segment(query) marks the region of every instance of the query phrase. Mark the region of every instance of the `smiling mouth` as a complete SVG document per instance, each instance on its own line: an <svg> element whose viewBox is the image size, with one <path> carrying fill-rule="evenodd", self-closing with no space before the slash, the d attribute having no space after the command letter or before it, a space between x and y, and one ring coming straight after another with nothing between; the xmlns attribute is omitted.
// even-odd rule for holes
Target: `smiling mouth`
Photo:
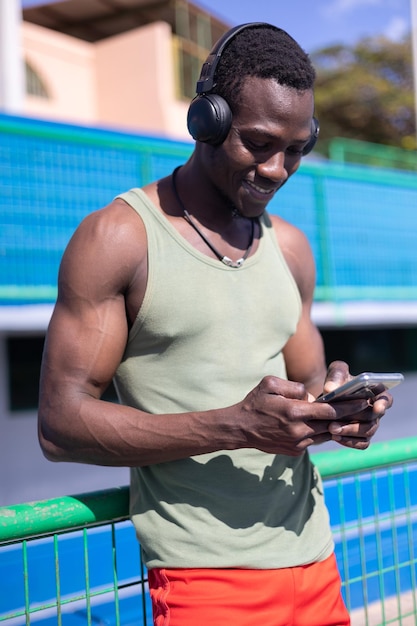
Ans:
<svg viewBox="0 0 417 626"><path fill-rule="evenodd" d="M248 180L244 180L244 183L251 189L260 194L264 196L269 196L274 194L278 189L277 187L271 188L267 188L259 186L252 182Z"/></svg>

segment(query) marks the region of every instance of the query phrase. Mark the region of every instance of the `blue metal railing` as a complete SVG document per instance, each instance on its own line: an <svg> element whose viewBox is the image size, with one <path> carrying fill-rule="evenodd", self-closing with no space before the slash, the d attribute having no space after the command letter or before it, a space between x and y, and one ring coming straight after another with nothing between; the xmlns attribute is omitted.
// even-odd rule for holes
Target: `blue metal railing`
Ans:
<svg viewBox="0 0 417 626"><path fill-rule="evenodd" d="M0 622L13 626L33 623L43 626L61 625L72 626L101 623L125 626L129 624L143 625L152 624L146 574L133 528L128 520L128 487L118 489L0 508ZM352 624L368 626L415 623L417 619L417 437L383 443L375 443L365 452L346 450L316 454L313 458L323 476L326 500L328 504L345 599L352 616Z"/></svg>

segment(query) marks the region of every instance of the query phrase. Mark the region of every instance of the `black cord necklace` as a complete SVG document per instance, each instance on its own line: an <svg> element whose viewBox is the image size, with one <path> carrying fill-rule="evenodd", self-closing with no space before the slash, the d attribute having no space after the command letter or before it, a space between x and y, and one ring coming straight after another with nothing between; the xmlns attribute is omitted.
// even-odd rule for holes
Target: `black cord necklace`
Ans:
<svg viewBox="0 0 417 626"><path fill-rule="evenodd" d="M180 167L177 167L172 174L172 185L174 193L178 203L181 207L183 211L183 217L194 229L221 262L230 267L235 268L240 268L250 253L254 240L254 220L251 218L251 233L248 248L242 257L235 261L234 261L227 256L220 253L207 238L194 221L184 206L179 195L176 182L176 177Z"/></svg>

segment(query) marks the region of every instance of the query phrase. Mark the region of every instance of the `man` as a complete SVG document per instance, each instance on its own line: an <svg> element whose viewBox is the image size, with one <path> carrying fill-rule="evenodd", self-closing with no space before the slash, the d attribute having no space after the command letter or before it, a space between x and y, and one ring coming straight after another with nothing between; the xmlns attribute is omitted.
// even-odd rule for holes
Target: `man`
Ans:
<svg viewBox="0 0 417 626"><path fill-rule="evenodd" d="M269 201L300 165L302 156L312 148L317 134L313 97L314 71L307 55L287 33L267 24L249 24L232 30L215 48L204 67L189 114L189 128L197 143L189 161L169 177L117 197L109 206L88 216L76 231L64 255L59 276L59 294L48 332L42 371L39 417L40 442L46 456L51 460L131 467L131 513L148 565L155 624L169 626L240 624L341 626L350 622L343 603L320 479L308 456L309 446L333 439L348 447L365 450L392 398L385 393L369 405L364 399L330 404L313 402L314 398L351 378L345 362L332 363L327 372L321 337L310 316L315 280L314 262L306 238L295 226L265 212ZM100 397L114 376L121 404L105 403Z"/></svg>

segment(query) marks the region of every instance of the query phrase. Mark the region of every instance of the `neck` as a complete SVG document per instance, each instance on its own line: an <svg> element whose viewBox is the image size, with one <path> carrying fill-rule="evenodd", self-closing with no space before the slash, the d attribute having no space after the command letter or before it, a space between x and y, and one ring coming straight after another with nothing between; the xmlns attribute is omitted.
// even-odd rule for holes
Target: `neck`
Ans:
<svg viewBox="0 0 417 626"><path fill-rule="evenodd" d="M248 257L252 247L254 239L254 230L255 220L250 219L251 229L249 244L243 256L235 261L234 261L229 257L221 253L208 239L198 226L184 205L178 191L177 180L177 175L180 167L177 167L172 174L172 187L178 204L182 210L184 218L192 227L220 261L229 266L235 268L241 267L244 262ZM232 218L241 217L237 212L231 209L230 214Z"/></svg>
<svg viewBox="0 0 417 626"><path fill-rule="evenodd" d="M219 229L223 230L231 227L234 231L236 226L235 221L238 218L246 219L244 217L227 196L223 195L207 175L197 160L191 159L184 165L176 168L174 175L177 188L179 188L179 193L182 203L189 212L205 226L215 231Z"/></svg>

